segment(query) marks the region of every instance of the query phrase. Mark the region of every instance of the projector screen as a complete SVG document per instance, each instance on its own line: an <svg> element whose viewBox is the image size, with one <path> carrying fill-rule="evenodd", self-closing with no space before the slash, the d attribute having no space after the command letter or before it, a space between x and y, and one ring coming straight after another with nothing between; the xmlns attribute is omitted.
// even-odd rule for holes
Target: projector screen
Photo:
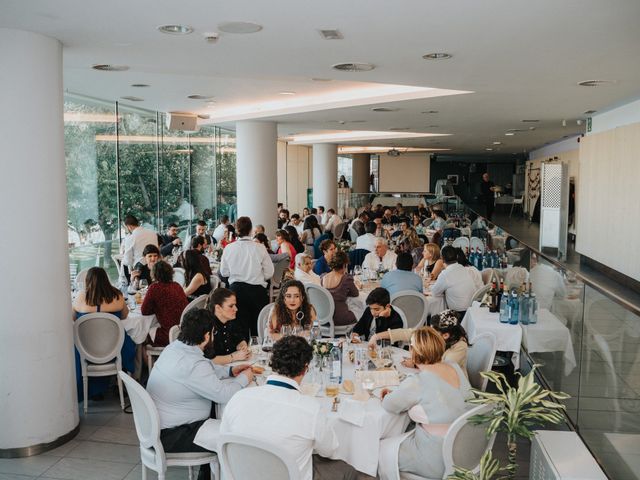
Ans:
<svg viewBox="0 0 640 480"><path fill-rule="evenodd" d="M399 156L395 157L384 154L379 154L379 191L390 193L428 192L430 183L430 158L428 153L404 153Z"/></svg>

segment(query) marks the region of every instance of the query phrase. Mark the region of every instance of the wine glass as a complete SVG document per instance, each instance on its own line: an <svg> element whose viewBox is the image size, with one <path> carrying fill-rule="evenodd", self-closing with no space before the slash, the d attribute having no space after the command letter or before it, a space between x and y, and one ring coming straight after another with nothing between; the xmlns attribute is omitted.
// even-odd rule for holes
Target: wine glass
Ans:
<svg viewBox="0 0 640 480"><path fill-rule="evenodd" d="M252 336L249 341L249 348L253 356L257 356L259 354L260 350L259 338L256 336Z"/></svg>
<svg viewBox="0 0 640 480"><path fill-rule="evenodd" d="M147 287L148 289L148 281L145 279L140 279L139 282L139 289L141 290L145 290Z"/></svg>
<svg viewBox="0 0 640 480"><path fill-rule="evenodd" d="M391 367L393 365L393 361L390 349L389 347L386 347L381 350L380 355L380 365L385 368Z"/></svg>
<svg viewBox="0 0 640 480"><path fill-rule="evenodd" d="M267 334L264 338L262 345L262 351L266 353L267 355L270 354L273 348L273 340L271 336Z"/></svg>
<svg viewBox="0 0 640 480"><path fill-rule="evenodd" d="M314 323L310 331L310 337L309 337L311 342L318 340L322 337L321 330L318 324Z"/></svg>
<svg viewBox="0 0 640 480"><path fill-rule="evenodd" d="M372 395L372 391L374 390L375 386L375 379L372 373L367 372L363 374L361 384L363 389L367 391L370 398Z"/></svg>
<svg viewBox="0 0 640 480"><path fill-rule="evenodd" d="M283 337L292 335L293 331L293 329L291 325L282 325L280 332L281 333Z"/></svg>

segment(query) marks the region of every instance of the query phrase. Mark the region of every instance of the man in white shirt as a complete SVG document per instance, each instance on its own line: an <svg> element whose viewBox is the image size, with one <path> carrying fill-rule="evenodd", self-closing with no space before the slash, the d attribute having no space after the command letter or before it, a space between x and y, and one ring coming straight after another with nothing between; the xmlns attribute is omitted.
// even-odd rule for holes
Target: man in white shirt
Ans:
<svg viewBox="0 0 640 480"><path fill-rule="evenodd" d="M375 251L375 244L378 237L375 236L376 226L375 222L368 222L365 226L365 234L358 237L356 243L356 249L363 249L367 250L371 252Z"/></svg>
<svg viewBox="0 0 640 480"><path fill-rule="evenodd" d="M157 407L160 423L160 438L166 452L201 452L206 450L192 442L202 424L210 417L212 410L212 402L227 403L238 392L253 380L253 374L249 364L233 367L219 366L204 357L204 351L212 341L211 333L214 323L214 316L208 309L191 309L182 320L180 336L166 347L151 371L147 385L147 390ZM209 469L207 465L200 469L199 479L208 479Z"/></svg>
<svg viewBox="0 0 640 480"><path fill-rule="evenodd" d="M335 235L335 228L343 222L340 216L336 214L335 210L331 208L327 212L327 220L325 224L324 231L329 232Z"/></svg>
<svg viewBox="0 0 640 480"><path fill-rule="evenodd" d="M318 206L317 209L317 214L320 226L324 226L328 220L328 213L325 212L325 207L323 206Z"/></svg>
<svg viewBox="0 0 640 480"><path fill-rule="evenodd" d="M275 374L269 376L265 385L245 390L234 396L226 406L219 432L253 437L276 445L290 456L298 466L303 480L334 479L355 479L357 474L353 467L341 461L329 460L320 458L332 456L338 447L338 443L335 433L327 422L326 414L322 412L320 403L315 398L304 395L300 392L300 384L307 370L312 357L312 348L305 339L297 336L286 336L273 345L271 366Z"/></svg>
<svg viewBox="0 0 640 480"><path fill-rule="evenodd" d="M301 235L303 231L303 222L299 214L295 213L291 216L289 225L293 226L295 228L299 235Z"/></svg>
<svg viewBox="0 0 640 480"><path fill-rule="evenodd" d="M451 246L446 246L441 250L441 255L445 268L439 275L436 282L431 288L432 295L445 297L448 309L456 310L461 316L458 318L463 318L463 313L471 306L471 302L476 289L473 280L464 267L457 262L457 253L455 248Z"/></svg>
<svg viewBox="0 0 640 480"><path fill-rule="evenodd" d="M387 240L377 237L375 241L375 248L373 252L371 252L365 256L362 266L363 270L365 267L371 271L390 271L396 269L396 263L397 255L388 248Z"/></svg>
<svg viewBox="0 0 640 480"><path fill-rule="evenodd" d="M253 226L250 217L239 217L236 223L238 237L236 241L227 245L224 249L220 265L220 275L228 278L229 287L236 295L238 310L236 320L242 328L247 340L252 336L257 336L257 319L260 312L269 302L267 287L267 283L272 277L274 273L273 263L264 245L253 241L251 234Z"/></svg>
<svg viewBox="0 0 640 480"><path fill-rule="evenodd" d="M215 228L213 233L212 235L214 239L215 239L217 243L220 243L223 238L226 231L226 228L229 223L229 218L227 215L223 215L220 220L220 224Z"/></svg>
<svg viewBox="0 0 640 480"><path fill-rule="evenodd" d="M126 215L124 222L125 227L130 234L124 239L123 246L123 255L122 264L126 267L125 274L129 279L129 273L133 268L143 257L143 250L148 245L153 245L158 247L158 236L155 232L141 227L137 218L132 215Z"/></svg>

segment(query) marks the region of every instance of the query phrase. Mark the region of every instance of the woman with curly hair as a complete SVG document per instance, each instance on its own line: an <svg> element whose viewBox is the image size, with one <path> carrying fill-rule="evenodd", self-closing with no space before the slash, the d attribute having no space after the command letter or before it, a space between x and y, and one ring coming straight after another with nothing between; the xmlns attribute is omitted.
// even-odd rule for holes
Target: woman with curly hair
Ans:
<svg viewBox="0 0 640 480"><path fill-rule="evenodd" d="M303 284L299 281L295 280L291 280L284 283L281 287L274 306L271 313L269 323L269 332L272 338L276 340L282 337L281 329L284 325L306 329L312 325L316 318L316 313L314 308L309 302L306 291Z"/></svg>

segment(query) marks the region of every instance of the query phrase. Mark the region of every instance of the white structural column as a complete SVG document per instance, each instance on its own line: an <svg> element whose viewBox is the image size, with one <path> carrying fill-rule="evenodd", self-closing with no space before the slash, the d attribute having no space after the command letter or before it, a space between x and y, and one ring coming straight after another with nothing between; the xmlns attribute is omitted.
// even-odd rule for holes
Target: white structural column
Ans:
<svg viewBox="0 0 640 480"><path fill-rule="evenodd" d="M0 327L0 457L30 454L47 448L47 444L72 436L79 422L75 376L68 254L66 181L64 147L62 61L62 44L55 39L28 32L0 28L0 64L4 66L0 79L0 102L3 114L0 118L1 169L0 208L3 232L0 236L0 303L2 310Z"/></svg>
<svg viewBox="0 0 640 480"><path fill-rule="evenodd" d="M331 208L337 209L337 185L338 181L337 174L337 144L313 144L313 203L315 207L320 206L324 206L325 210Z"/></svg>
<svg viewBox="0 0 640 480"><path fill-rule="evenodd" d="M275 122L243 121L237 122L236 131L238 216L250 216L254 225L261 224L265 226L267 235L274 235L277 224L277 127Z"/></svg>
<svg viewBox="0 0 640 480"><path fill-rule="evenodd" d="M352 154L352 184L351 186L353 193L369 193L370 164L370 154L366 153Z"/></svg>

